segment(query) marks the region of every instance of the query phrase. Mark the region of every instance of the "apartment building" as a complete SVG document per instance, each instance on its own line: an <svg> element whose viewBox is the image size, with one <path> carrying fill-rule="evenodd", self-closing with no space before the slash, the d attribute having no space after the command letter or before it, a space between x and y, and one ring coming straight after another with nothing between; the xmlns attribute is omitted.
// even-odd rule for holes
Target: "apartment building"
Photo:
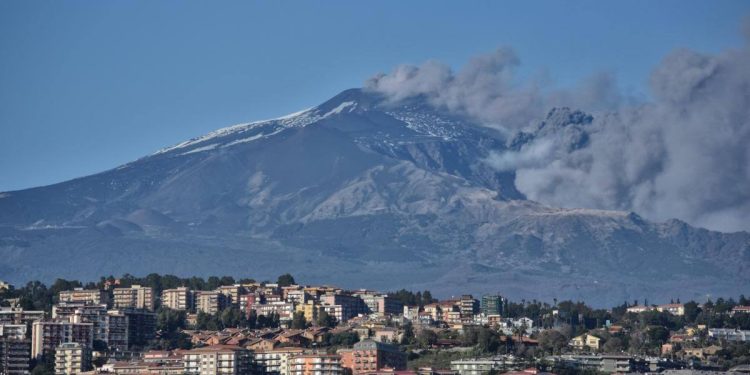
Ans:
<svg viewBox="0 0 750 375"><path fill-rule="evenodd" d="M265 350L259 350L254 353L254 360L258 365L261 371L265 374L286 375L290 375L290 365L292 357L304 354L304 349L295 347L284 347Z"/></svg>
<svg viewBox="0 0 750 375"><path fill-rule="evenodd" d="M382 316L387 315L398 315L402 314L403 308L403 304L401 301L382 293L363 290L361 291L357 291L354 296L361 298L366 307L366 313L377 314Z"/></svg>
<svg viewBox="0 0 750 375"><path fill-rule="evenodd" d="M112 350L124 351L128 349L129 345L129 331L130 323L128 315L127 315L121 311L111 310L104 316L104 320L102 328L98 330L102 341L106 342L109 349Z"/></svg>
<svg viewBox="0 0 750 375"><path fill-rule="evenodd" d="M248 350L237 346L225 345L214 345L190 350L183 353L184 375L248 375L253 374L255 369L252 359L252 353Z"/></svg>
<svg viewBox="0 0 750 375"><path fill-rule="evenodd" d="M44 319L44 311L39 311L25 310L21 308L9 307L0 307L0 324L26 324L30 329L32 322Z"/></svg>
<svg viewBox="0 0 750 375"><path fill-rule="evenodd" d="M480 311L483 315L487 316L492 315L502 315L503 298L499 295L484 295L481 299L480 307Z"/></svg>
<svg viewBox="0 0 750 375"><path fill-rule="evenodd" d="M197 291L196 294L196 310L208 314L215 314L223 310L227 305L227 297L223 294L219 292L215 291Z"/></svg>
<svg viewBox="0 0 750 375"><path fill-rule="evenodd" d="M328 313L334 315L338 322L345 322L352 318L357 316L360 314L367 314L367 307L362 299L359 297L347 294L336 294L330 293L320 297L321 302L326 308Z"/></svg>
<svg viewBox="0 0 750 375"><path fill-rule="evenodd" d="M305 354L295 356L291 359L289 375L340 375L344 373L341 365L341 360L338 355L320 354Z"/></svg>
<svg viewBox="0 0 750 375"><path fill-rule="evenodd" d="M479 309L479 305L478 300L474 299L472 295L463 295L459 303L459 312L460 310L462 320L467 321L472 320L474 315L478 313Z"/></svg>
<svg viewBox="0 0 750 375"><path fill-rule="evenodd" d="M219 286L216 291L226 296L226 301L227 305L231 304L239 307L241 299L240 297L245 294L244 292L245 288L238 284L233 285Z"/></svg>
<svg viewBox="0 0 750 375"><path fill-rule="evenodd" d="M107 310L106 305L88 305L80 303L61 303L53 307L53 319L60 320L76 323L93 323L93 328L94 340L99 340L105 342L110 349L121 350L127 350L128 346L128 333L129 321L127 316L122 311L114 310Z"/></svg>
<svg viewBox="0 0 750 375"><path fill-rule="evenodd" d="M130 346L136 345L140 346L144 345L150 340L154 339L156 334L156 314L152 312L143 309L139 309L127 308L129 309L117 310L111 310L112 315L124 315L127 319L127 344Z"/></svg>
<svg viewBox="0 0 750 375"><path fill-rule="evenodd" d="M27 338L27 334L28 326L25 324L0 324L0 338L10 339L15 340L23 340Z"/></svg>
<svg viewBox="0 0 750 375"><path fill-rule="evenodd" d="M397 346L374 341L368 339L354 344L353 348L341 350L337 353L341 356L341 366L350 369L354 375L376 372L386 368L397 370L402 370L406 369L407 360L406 354L400 351Z"/></svg>
<svg viewBox="0 0 750 375"><path fill-rule="evenodd" d="M320 314L322 307L317 301L313 300L309 300L304 304L298 304L295 308L296 312L302 312L308 322L316 322Z"/></svg>
<svg viewBox="0 0 750 375"><path fill-rule="evenodd" d="M144 309L149 311L153 311L155 307L155 301L152 287L145 287L138 285L133 285L129 288L113 288L113 308L118 309L131 308Z"/></svg>
<svg viewBox="0 0 750 375"><path fill-rule="evenodd" d="M55 375L76 375L91 369L92 354L89 348L79 343L63 343L55 350Z"/></svg>
<svg viewBox="0 0 750 375"><path fill-rule="evenodd" d="M92 290L86 290L82 288L75 288L74 290L68 291L61 291L59 294L59 302L82 302L88 304L107 304L109 301L109 296L107 292L103 290L94 289Z"/></svg>
<svg viewBox="0 0 750 375"><path fill-rule="evenodd" d="M0 338L0 374L9 375L29 375L29 364L31 349L31 345L29 340L18 340L6 338Z"/></svg>
<svg viewBox="0 0 750 375"><path fill-rule="evenodd" d="M89 348L93 345L94 331L94 327L92 323L78 323L58 321L38 321L33 323L31 349L31 357L36 358L40 356L44 353L51 353L64 343L79 343Z"/></svg>
<svg viewBox="0 0 750 375"><path fill-rule="evenodd" d="M501 372L507 368L504 358L499 357L497 358L484 358L464 359L451 361L450 367L452 371L456 372L460 375L484 375L490 373L497 373Z"/></svg>
<svg viewBox="0 0 750 375"><path fill-rule="evenodd" d="M750 341L750 330L742 330L726 328L712 328L708 330L708 336L712 338L730 341L746 342Z"/></svg>
<svg viewBox="0 0 750 375"><path fill-rule="evenodd" d="M262 315L269 316L273 314L277 314L280 320L291 320L295 309L293 303L281 302L270 302L272 303L260 304L256 304L252 305L251 309L255 311L258 316Z"/></svg>
<svg viewBox="0 0 750 375"><path fill-rule="evenodd" d="M188 287L180 287L178 288L163 290L161 298L161 306L175 310L191 310L194 306L194 294Z"/></svg>

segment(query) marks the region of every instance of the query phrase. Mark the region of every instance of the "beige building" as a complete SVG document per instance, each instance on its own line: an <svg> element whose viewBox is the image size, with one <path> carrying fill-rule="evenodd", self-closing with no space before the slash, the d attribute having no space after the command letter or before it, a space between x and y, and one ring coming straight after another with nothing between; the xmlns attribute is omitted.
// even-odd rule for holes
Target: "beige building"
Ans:
<svg viewBox="0 0 750 375"><path fill-rule="evenodd" d="M0 374L7 375L29 375L30 343L28 340L20 340L4 338L0 338Z"/></svg>
<svg viewBox="0 0 750 375"><path fill-rule="evenodd" d="M175 310L190 310L193 306L193 292L186 287L177 287L179 288L163 290L161 298L161 306Z"/></svg>
<svg viewBox="0 0 750 375"><path fill-rule="evenodd" d="M253 373L252 354L249 350L237 346L225 345L214 345L186 351L183 354L184 375L249 375Z"/></svg>
<svg viewBox="0 0 750 375"><path fill-rule="evenodd" d="M233 285L219 286L216 291L226 296L227 301L226 302L227 304L231 304L239 306L240 302L240 296L244 294L244 287L238 284Z"/></svg>
<svg viewBox="0 0 750 375"><path fill-rule="evenodd" d="M63 343L55 351L55 375L76 375L89 370L91 367L91 352L86 346L79 343Z"/></svg>
<svg viewBox="0 0 750 375"><path fill-rule="evenodd" d="M668 304L660 305L656 307L657 311L662 312L667 312L673 315L680 316L684 315L684 305L682 304L676 304L672 303L674 304Z"/></svg>
<svg viewBox="0 0 750 375"><path fill-rule="evenodd" d="M85 290L81 288L75 288L74 290L68 291L61 291L59 294L59 302L78 302L90 304L105 304L109 301L108 294L103 290L94 289L92 290Z"/></svg>
<svg viewBox="0 0 750 375"><path fill-rule="evenodd" d="M196 310L204 313L213 315L221 311L226 307L227 303L227 297L223 294L217 291L197 291L196 294Z"/></svg>
<svg viewBox="0 0 750 375"><path fill-rule="evenodd" d="M44 353L52 353L61 345L65 343L78 343L90 348L93 344L94 334L94 327L93 323L76 323L57 321L52 322L48 321L38 321L33 323L32 336L31 357L36 358L40 356Z"/></svg>
<svg viewBox="0 0 750 375"><path fill-rule="evenodd" d="M569 345L575 348L580 350L587 349L598 350L601 346L600 347L601 340L599 337L589 334L584 334L574 338L570 340Z"/></svg>
<svg viewBox="0 0 750 375"><path fill-rule="evenodd" d="M259 350L254 353L254 360L261 368L260 370L264 373L273 373L281 375L290 375L290 363L292 358L296 355L300 355L304 353L304 349L296 347L282 347L268 350Z"/></svg>
<svg viewBox="0 0 750 375"><path fill-rule="evenodd" d="M139 285L133 285L129 288L117 288L113 289L113 307L116 309L132 308L145 309L150 311L154 311L154 298L153 289L150 287L143 287Z"/></svg>
<svg viewBox="0 0 750 375"><path fill-rule="evenodd" d="M319 354L305 354L295 356L291 359L289 375L340 375L344 373L341 365L341 359L339 355Z"/></svg>

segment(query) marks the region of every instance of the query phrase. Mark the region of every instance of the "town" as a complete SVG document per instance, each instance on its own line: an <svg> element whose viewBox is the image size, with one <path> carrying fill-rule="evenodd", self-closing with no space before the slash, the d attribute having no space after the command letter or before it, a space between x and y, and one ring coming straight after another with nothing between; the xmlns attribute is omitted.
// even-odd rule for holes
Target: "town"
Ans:
<svg viewBox="0 0 750 375"><path fill-rule="evenodd" d="M500 293L477 296L467 294L438 301L430 292L350 290L324 285L301 285L289 274L281 275L274 283L229 277L191 278L153 274L143 277L103 277L97 282L84 283L59 279L49 287L38 281L21 287L0 283L0 374L122 374L157 375L178 374L198 375L235 374L322 375L406 374L433 375L619 373L750 373L750 301L745 297L701 301L628 301L608 309L593 308L580 301L510 301Z"/></svg>

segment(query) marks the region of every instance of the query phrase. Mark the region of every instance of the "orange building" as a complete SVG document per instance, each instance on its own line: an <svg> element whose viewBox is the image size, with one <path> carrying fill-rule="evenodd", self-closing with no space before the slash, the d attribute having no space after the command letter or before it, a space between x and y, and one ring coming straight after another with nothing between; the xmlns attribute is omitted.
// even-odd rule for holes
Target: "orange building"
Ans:
<svg viewBox="0 0 750 375"><path fill-rule="evenodd" d="M305 354L295 356L290 360L289 367L289 375L342 375L341 359L339 355L317 354Z"/></svg>
<svg viewBox="0 0 750 375"><path fill-rule="evenodd" d="M347 368L351 369L353 374L364 374L382 370L386 368L398 370L402 370L406 368L406 354L402 352L395 346L378 342L371 340L365 340L354 344L352 349L339 350L341 358L341 366Z"/></svg>

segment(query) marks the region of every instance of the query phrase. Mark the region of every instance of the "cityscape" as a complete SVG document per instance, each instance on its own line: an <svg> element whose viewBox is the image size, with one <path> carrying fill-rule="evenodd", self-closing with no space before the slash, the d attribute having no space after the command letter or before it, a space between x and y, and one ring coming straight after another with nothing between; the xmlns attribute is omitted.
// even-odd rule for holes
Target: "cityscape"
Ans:
<svg viewBox="0 0 750 375"><path fill-rule="evenodd" d="M408 0L0 0L0 375L750 375L750 0Z"/></svg>
<svg viewBox="0 0 750 375"><path fill-rule="evenodd" d="M273 282L229 277L184 278L168 275L151 274L145 277L102 277L99 282L82 283L60 279L48 287L36 281L17 287L3 283L0 301L0 373L11 375L36 374L118 374L167 375L266 374L289 375L392 374L447 375L577 373L679 373L683 370L749 372L750 344L750 300L743 296L699 303L692 301L624 301L622 305L604 309L591 307L580 301L511 301L499 294L476 296L469 294L438 300L428 291L399 291L347 290L333 286L300 284L288 273Z"/></svg>

